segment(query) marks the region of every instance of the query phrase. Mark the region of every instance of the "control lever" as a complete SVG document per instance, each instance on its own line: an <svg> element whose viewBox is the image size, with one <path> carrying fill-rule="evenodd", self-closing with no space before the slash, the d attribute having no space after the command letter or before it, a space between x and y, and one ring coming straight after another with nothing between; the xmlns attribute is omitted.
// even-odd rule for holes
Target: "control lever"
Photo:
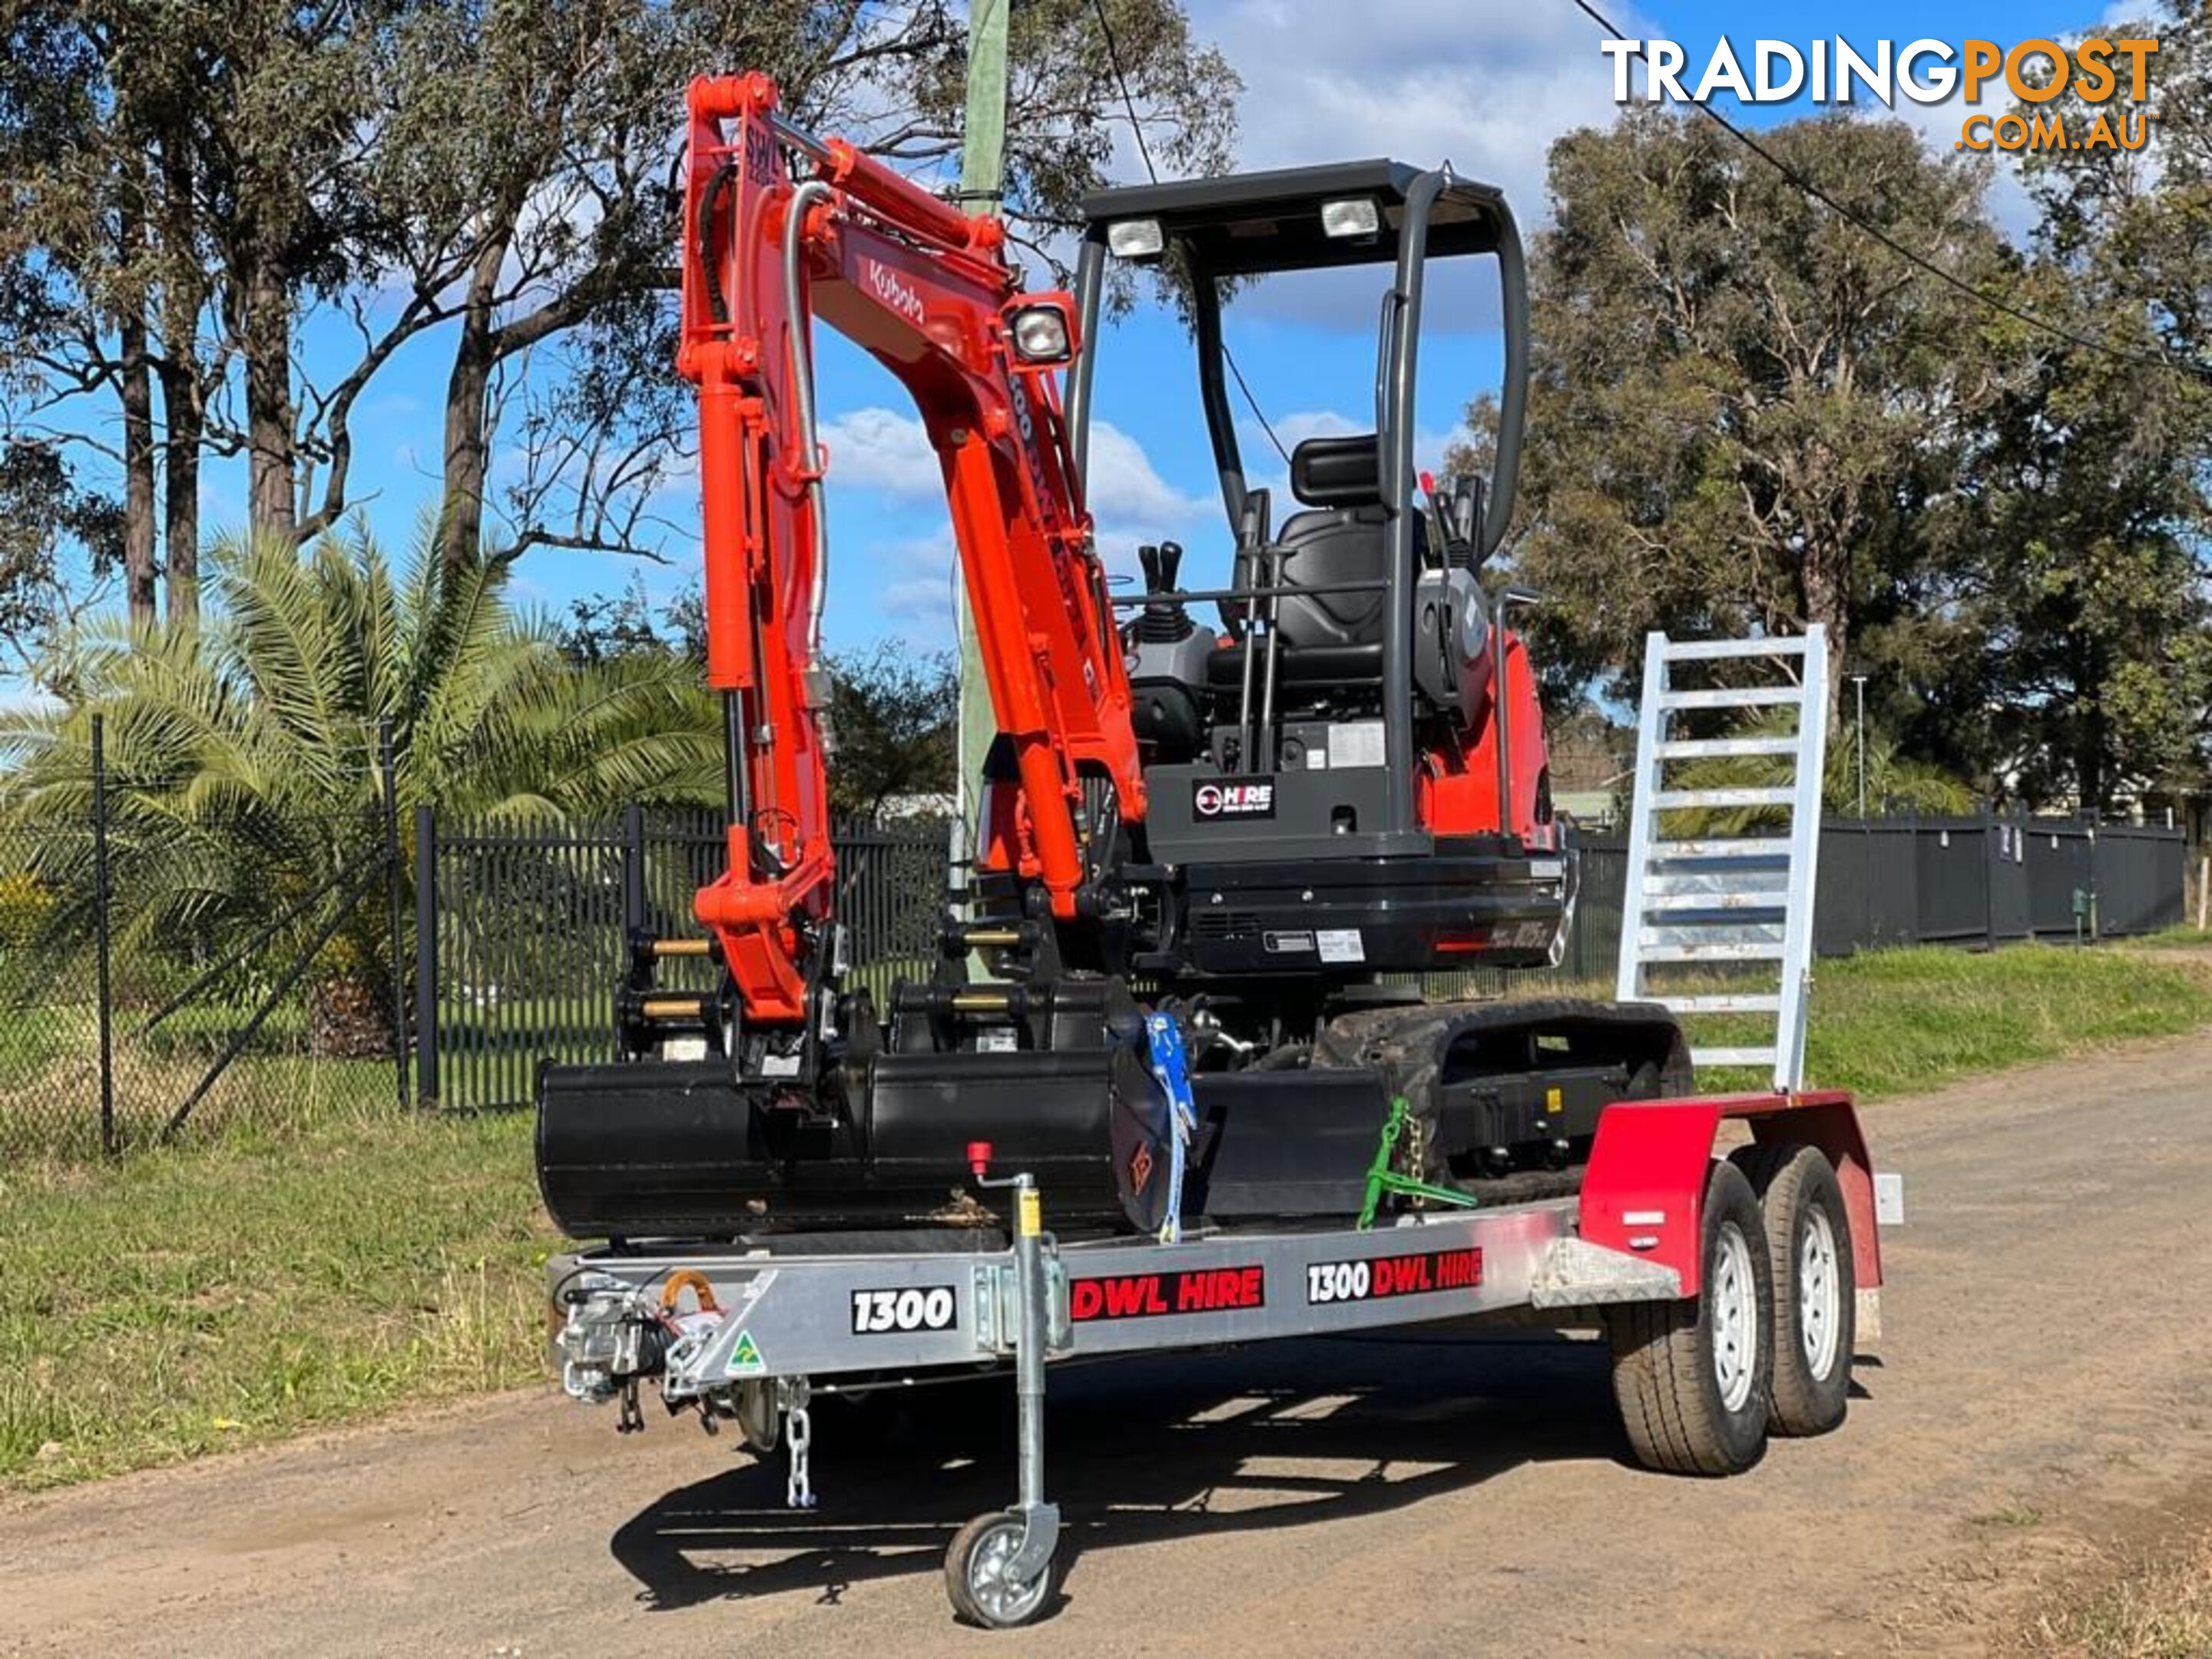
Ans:
<svg viewBox="0 0 2212 1659"><path fill-rule="evenodd" d="M1143 575L1146 592L1149 595L1162 592L1168 583L1163 580L1161 554L1162 549L1147 544L1138 547L1137 555Z"/></svg>
<svg viewBox="0 0 2212 1659"><path fill-rule="evenodd" d="M1271 532L1271 494L1267 489L1248 489L1238 520L1231 588L1242 589L1260 586L1260 550L1267 544ZM1218 602L1223 629L1233 640L1244 640L1257 600L1239 603L1229 598Z"/></svg>
<svg viewBox="0 0 2212 1659"><path fill-rule="evenodd" d="M1432 474L1425 471L1419 476L1432 522L1448 562L1461 562L1472 571L1480 562L1478 539L1482 515L1483 481L1473 474L1449 477L1441 491Z"/></svg>

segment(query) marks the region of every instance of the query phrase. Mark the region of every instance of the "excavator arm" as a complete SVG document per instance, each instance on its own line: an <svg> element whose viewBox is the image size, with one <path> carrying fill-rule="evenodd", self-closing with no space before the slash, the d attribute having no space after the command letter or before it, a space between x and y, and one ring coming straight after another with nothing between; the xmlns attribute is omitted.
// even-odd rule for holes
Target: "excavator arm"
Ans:
<svg viewBox="0 0 2212 1659"><path fill-rule="evenodd" d="M1074 919L1085 879L1080 817L1085 779L1103 778L1123 821L1141 822L1146 799L1124 666L1067 438L1056 374L1079 349L1074 301L1064 293L1023 294L997 218L969 216L840 140L818 140L782 119L771 78L757 74L695 80L690 90L679 370L698 387L708 680L722 698L730 813L727 872L696 896L696 915L718 938L750 1024L800 1023L834 918L825 718L830 687L820 643L829 563L823 485L833 461L817 439L811 329L818 318L869 351L909 391L941 465L957 554L997 726L1012 745L1018 788L995 810L978 861L1021 880L1055 919Z"/></svg>

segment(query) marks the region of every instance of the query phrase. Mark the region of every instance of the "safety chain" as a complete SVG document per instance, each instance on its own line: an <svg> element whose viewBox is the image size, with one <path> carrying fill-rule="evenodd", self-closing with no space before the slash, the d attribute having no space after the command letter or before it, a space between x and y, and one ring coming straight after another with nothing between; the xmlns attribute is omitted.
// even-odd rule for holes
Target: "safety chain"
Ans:
<svg viewBox="0 0 2212 1659"><path fill-rule="evenodd" d="M811 1485L811 1419L808 1405L811 1391L803 1379L784 1384L787 1395L785 1434L788 1454L787 1507L809 1510L816 1506L817 1499Z"/></svg>

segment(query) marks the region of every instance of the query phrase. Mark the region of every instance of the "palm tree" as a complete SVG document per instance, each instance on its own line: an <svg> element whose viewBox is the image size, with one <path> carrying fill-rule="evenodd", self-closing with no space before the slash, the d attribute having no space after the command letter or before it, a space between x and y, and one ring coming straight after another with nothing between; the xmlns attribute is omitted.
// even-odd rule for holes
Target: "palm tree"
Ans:
<svg viewBox="0 0 2212 1659"><path fill-rule="evenodd" d="M714 708L694 666L675 658L636 654L580 668L562 657L549 626L508 606L504 564L448 565L425 535L399 577L366 533L325 538L303 557L284 544L225 544L210 553L210 613L199 624L133 634L120 625L74 645L51 678L64 690L59 706L0 717L0 821L37 830L34 875L55 896L54 926L83 931L89 907L92 716L102 714L109 785L112 905L118 960L178 962L229 947L299 906L301 920L279 935L304 949L318 919L360 884L383 848L380 727L391 722L403 833L417 804L484 819L601 815L624 803L699 804L719 799L720 761ZM337 1049L382 1038L390 986L381 942L382 885L372 872L352 920L319 955L309 1003L319 1045Z"/></svg>

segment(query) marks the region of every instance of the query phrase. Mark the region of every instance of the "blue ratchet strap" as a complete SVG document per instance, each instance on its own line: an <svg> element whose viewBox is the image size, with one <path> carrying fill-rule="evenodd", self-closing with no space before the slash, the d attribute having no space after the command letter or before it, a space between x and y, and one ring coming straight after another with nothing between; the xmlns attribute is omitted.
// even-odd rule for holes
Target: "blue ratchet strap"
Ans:
<svg viewBox="0 0 2212 1659"><path fill-rule="evenodd" d="M1165 1217L1158 1237L1164 1244L1181 1241L1181 1208L1188 1146L1197 1126L1194 1102L1188 1073L1187 1054L1178 1024L1170 1014L1155 1013L1147 1016L1146 1024L1151 1069L1169 1102L1168 1138L1170 1152L1170 1166Z"/></svg>

